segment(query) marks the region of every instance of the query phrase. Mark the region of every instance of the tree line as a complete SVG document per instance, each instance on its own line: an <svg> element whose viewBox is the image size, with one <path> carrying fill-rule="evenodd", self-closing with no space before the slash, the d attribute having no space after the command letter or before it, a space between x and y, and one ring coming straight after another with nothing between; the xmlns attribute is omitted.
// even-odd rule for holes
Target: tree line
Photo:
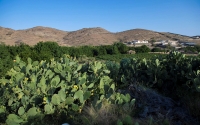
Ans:
<svg viewBox="0 0 200 125"><path fill-rule="evenodd" d="M88 57L94 57L106 55L111 55L126 54L129 50L133 50L137 53L147 53L151 51L154 52L159 52L163 51L162 49L158 48L154 48L151 50L145 45L138 47L130 47L126 45L121 42L117 42L111 45L91 46L67 47L69 46L60 46L55 42L48 41L46 42L40 42L33 46L30 46L26 44L22 43L19 45L11 46L3 44L5 43L0 43L0 76L6 72L6 71L12 67L13 61L17 55L24 61L26 61L28 57L29 57L35 61L39 61L44 60L48 61L53 58L57 59L61 57L63 54L67 54L74 57L79 57L83 55L87 56ZM185 48L185 50L190 51L196 51L200 52L200 46L195 46L197 47L191 47Z"/></svg>
<svg viewBox="0 0 200 125"><path fill-rule="evenodd" d="M26 60L28 56L34 60L48 60L52 58L60 58L63 54L67 54L74 57L78 57L82 55L88 56L89 57L93 57L103 55L107 55L107 54L111 55L120 54L126 54L128 50L135 50L137 54L138 53L145 53L150 51L150 49L146 46L145 45L140 47L129 47L124 44L120 42L115 43L111 45L93 46L86 46L74 47L60 46L55 42L40 42L33 46L26 45L28 44L23 44L23 43L17 46L8 46L4 44L0 44L0 54L1 54L0 58L2 59L9 58L9 57L13 59L16 55L18 55L23 59L21 60Z"/></svg>
<svg viewBox="0 0 200 125"><path fill-rule="evenodd" d="M111 45L93 46L86 46L74 47L60 46L55 42L48 41L46 42L40 42L33 46L30 46L26 44L22 43L19 45L12 46L6 45L3 43L0 44L0 76L6 72L6 71L12 67L13 61L17 55L24 61L26 61L28 57L36 61L36 60L39 61L44 60L48 61L52 58L59 59L63 54L67 54L74 57L79 57L82 55L84 55L88 57L93 57L110 54L109 55L123 54L126 54L128 50L134 50L137 52L135 53L140 53L149 52L150 50L147 46L143 46L135 48L136 47L129 47L124 44L120 42L117 42Z"/></svg>

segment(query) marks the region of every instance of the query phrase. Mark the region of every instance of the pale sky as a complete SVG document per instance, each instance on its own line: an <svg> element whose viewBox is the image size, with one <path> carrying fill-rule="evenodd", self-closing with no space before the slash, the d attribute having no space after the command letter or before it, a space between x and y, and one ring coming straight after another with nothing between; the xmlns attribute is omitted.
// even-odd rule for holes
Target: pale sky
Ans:
<svg viewBox="0 0 200 125"><path fill-rule="evenodd" d="M37 26L41 26L50 27L66 31L73 31L85 28L97 27L101 27L111 32L119 32L132 29L139 28L156 31L163 32L168 32L192 36L196 35L200 35L200 0L0 0L0 26L17 30L22 29L26 29L31 28Z"/></svg>

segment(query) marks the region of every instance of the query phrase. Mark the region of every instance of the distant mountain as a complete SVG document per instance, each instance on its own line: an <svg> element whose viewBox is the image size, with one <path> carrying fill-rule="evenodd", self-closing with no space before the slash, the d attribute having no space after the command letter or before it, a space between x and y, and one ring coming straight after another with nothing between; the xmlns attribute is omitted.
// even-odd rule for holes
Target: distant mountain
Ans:
<svg viewBox="0 0 200 125"><path fill-rule="evenodd" d="M72 45L72 46L76 45L74 46L81 45L107 45L112 44L117 41L118 41L114 33L112 33L102 28L96 27L98 28L84 28L80 30L75 31L67 33L63 38L63 44Z"/></svg>
<svg viewBox="0 0 200 125"><path fill-rule="evenodd" d="M59 30L55 29L46 27L36 27L28 29L22 30L14 30L0 27L0 41L5 43L6 44L10 45L14 45L18 43L22 42L29 45L34 45L38 43L40 41L53 41L58 42L62 40L62 36L63 38L67 32L66 32Z"/></svg>
<svg viewBox="0 0 200 125"><path fill-rule="evenodd" d="M94 45L92 46L101 45L109 45L114 43L115 42L120 41L125 42L135 40L149 40L153 39L158 40L178 40L182 41L195 42L200 45L200 40L196 37L192 37L166 32L158 32L149 30L141 29L135 29L114 33L108 31L104 29L99 27L91 28L85 28L75 31L71 31L69 32L56 29L47 27L37 26L39 27L34 27L29 29L19 30L15 30L8 28L0 27L0 42L2 42L6 44L7 45L14 45L18 44L23 43L30 45L34 45L38 43L40 41L52 41L56 42L60 45L65 46L71 46L90 45Z"/></svg>

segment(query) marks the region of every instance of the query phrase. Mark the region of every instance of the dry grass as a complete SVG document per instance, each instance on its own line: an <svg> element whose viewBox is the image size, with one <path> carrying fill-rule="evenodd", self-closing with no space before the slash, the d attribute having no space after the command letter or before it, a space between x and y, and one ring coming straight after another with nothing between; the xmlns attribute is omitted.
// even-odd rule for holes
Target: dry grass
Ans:
<svg viewBox="0 0 200 125"><path fill-rule="evenodd" d="M126 125L171 125L170 121L167 119L158 119L151 117L145 119L141 119L133 116L134 113L135 115L135 109L132 107L128 107L124 108L124 107L113 104L105 103L104 102L100 109L95 108L92 106L88 106L84 108L82 113L81 115L81 119L84 125L115 125L120 123L118 122L120 122Z"/></svg>
<svg viewBox="0 0 200 125"><path fill-rule="evenodd" d="M111 125L115 123L118 120L119 116L118 118L118 113L116 105L105 103L100 107L102 108L98 109L97 109L92 106L88 106L84 108L83 112L82 117L84 124L91 125Z"/></svg>

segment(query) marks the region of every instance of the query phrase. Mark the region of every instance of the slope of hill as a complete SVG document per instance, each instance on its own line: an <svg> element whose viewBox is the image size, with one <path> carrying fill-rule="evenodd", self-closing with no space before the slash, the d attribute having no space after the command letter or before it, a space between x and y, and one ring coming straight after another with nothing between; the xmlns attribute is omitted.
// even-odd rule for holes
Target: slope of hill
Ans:
<svg viewBox="0 0 200 125"><path fill-rule="evenodd" d="M76 45L74 46L81 45L106 45L111 44L115 41L117 41L117 40L115 36L116 35L102 28L98 27L96 28L83 28L83 29L71 32L70 32L66 35L63 37L64 41L63 44L72 45Z"/></svg>
<svg viewBox="0 0 200 125"><path fill-rule="evenodd" d="M134 29L121 32L115 33L110 32L104 29L99 27L93 28L84 28L76 31L68 32L52 28L39 26L38 27L34 27L29 29L21 30L12 30L14 29L0 27L0 42L2 42L6 44L7 45L14 45L18 44L23 43L30 45L34 45L41 41L51 41L58 42L59 45L68 46L92 45L96 46L97 45L107 45L115 43L113 42L121 41L125 42L133 40L149 40L153 39L158 40L176 40L196 42L196 43L200 44L200 39L195 39L191 37L182 35L165 32L157 32L149 30L141 29Z"/></svg>
<svg viewBox="0 0 200 125"><path fill-rule="evenodd" d="M65 34L67 34L68 33L60 30L59 30L51 28L43 27L36 27L24 30L14 30L0 27L0 41L6 43L4 44L13 45L18 44L22 42L29 45L35 45L37 42L42 41L51 41L60 42Z"/></svg>
<svg viewBox="0 0 200 125"><path fill-rule="evenodd" d="M158 32L153 31L149 30L141 29L132 29L134 30L129 30L117 33L116 32L117 37L123 41L139 40L149 40L153 39L158 40L166 40L170 39L168 38L164 35L163 35Z"/></svg>

